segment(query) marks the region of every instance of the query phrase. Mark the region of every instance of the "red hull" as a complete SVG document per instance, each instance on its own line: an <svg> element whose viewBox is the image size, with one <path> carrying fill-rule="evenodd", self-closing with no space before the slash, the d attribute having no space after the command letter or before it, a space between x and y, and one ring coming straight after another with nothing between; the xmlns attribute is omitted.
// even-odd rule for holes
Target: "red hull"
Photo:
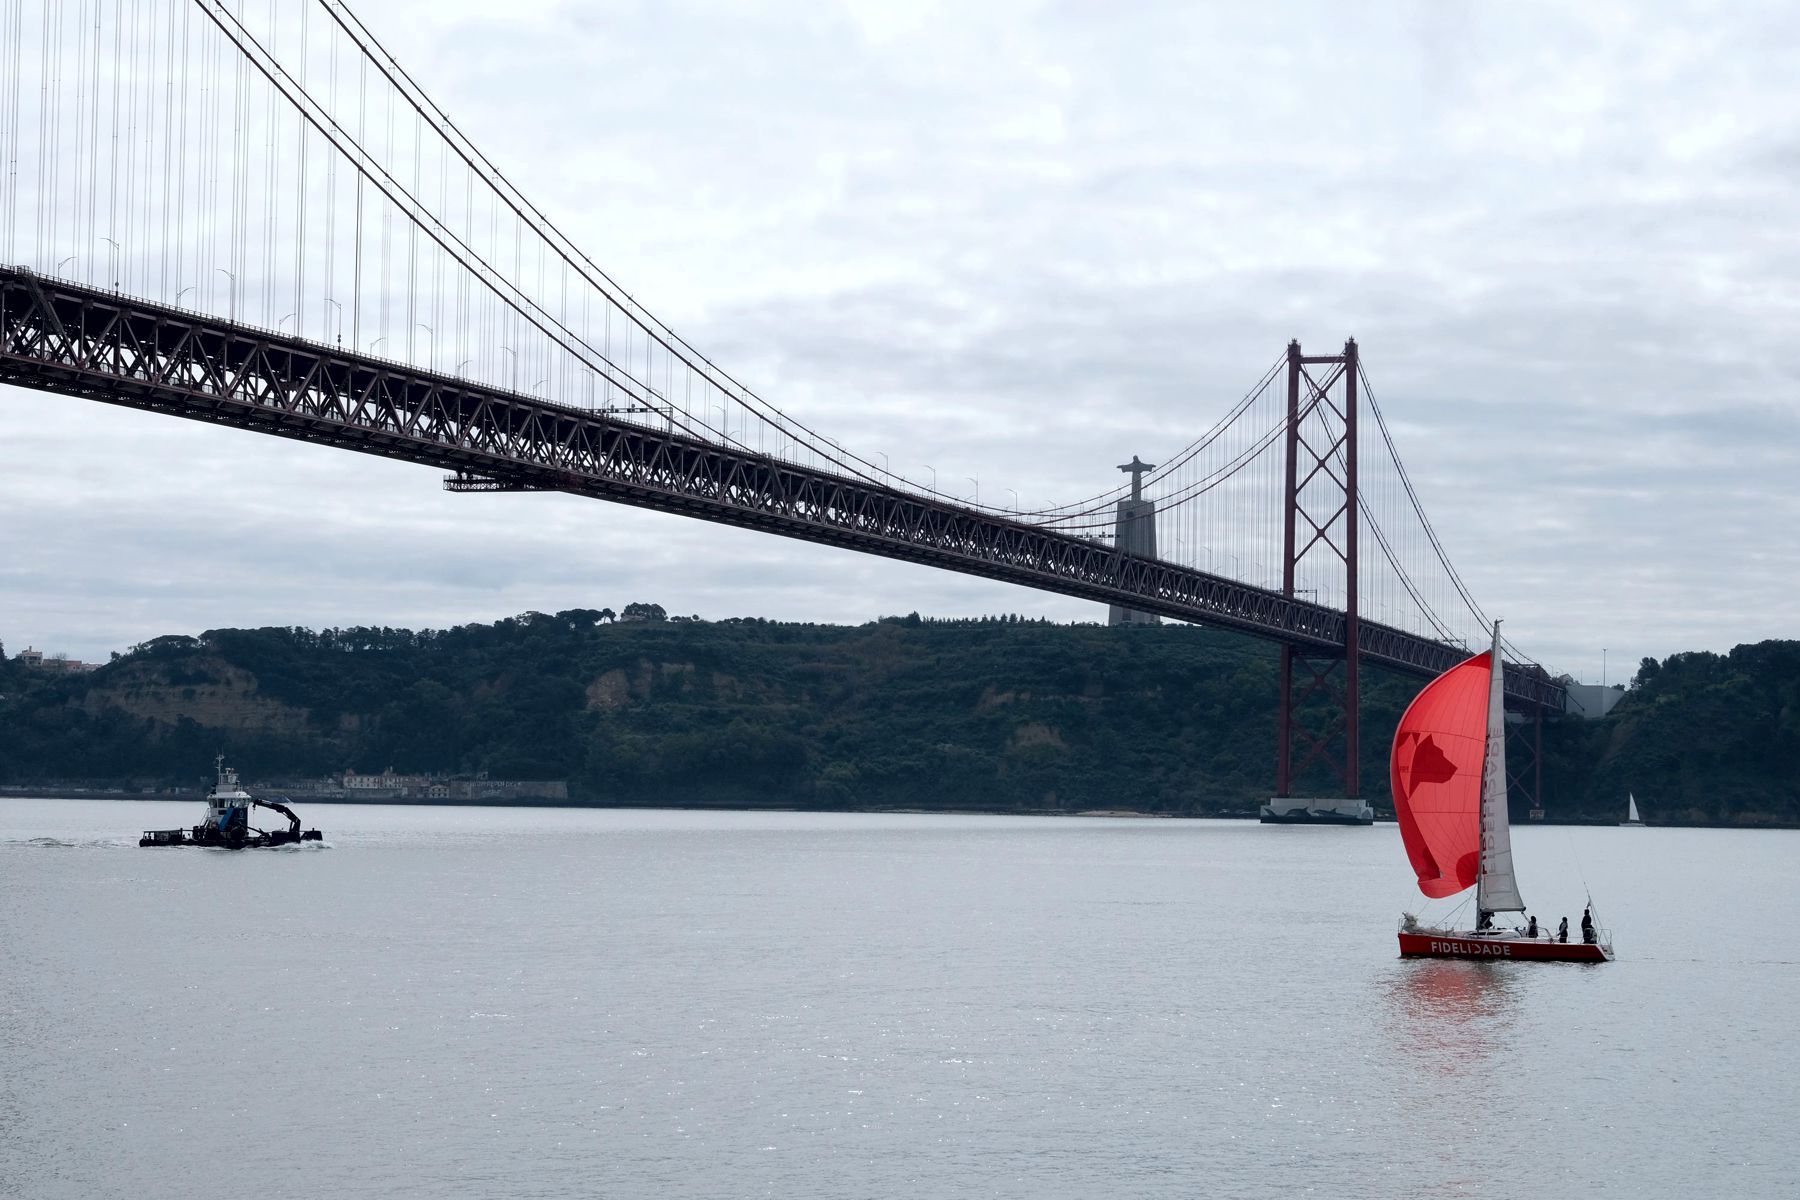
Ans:
<svg viewBox="0 0 1800 1200"><path fill-rule="evenodd" d="M1534 939L1514 936L1482 937L1451 933L1407 932L1398 933L1401 957L1457 958L1483 960L1522 960L1596 963L1610 961L1613 957L1609 947L1577 942L1564 943L1542 938Z"/></svg>

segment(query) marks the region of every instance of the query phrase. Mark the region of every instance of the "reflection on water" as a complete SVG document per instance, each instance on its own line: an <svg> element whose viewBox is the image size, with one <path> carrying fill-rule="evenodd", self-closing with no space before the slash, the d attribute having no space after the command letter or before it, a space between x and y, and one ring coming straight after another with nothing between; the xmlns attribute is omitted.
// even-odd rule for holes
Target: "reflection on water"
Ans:
<svg viewBox="0 0 1800 1200"><path fill-rule="evenodd" d="M1397 962L1394 975L1386 982L1382 1022L1392 1041L1396 1057L1411 1062L1419 1072L1455 1079L1483 1068L1498 1046L1505 1044L1516 1016L1515 995L1517 984L1516 965L1458 960L1419 959Z"/></svg>

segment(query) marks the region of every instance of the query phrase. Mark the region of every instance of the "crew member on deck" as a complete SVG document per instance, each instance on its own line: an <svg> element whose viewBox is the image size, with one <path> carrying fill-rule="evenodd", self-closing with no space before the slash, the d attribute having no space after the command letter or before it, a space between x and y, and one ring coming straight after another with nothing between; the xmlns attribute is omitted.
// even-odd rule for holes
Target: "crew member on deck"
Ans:
<svg viewBox="0 0 1800 1200"><path fill-rule="evenodd" d="M1536 916L1530 916L1527 931L1527 936L1534 939L1539 936L1538 924Z"/></svg>
<svg viewBox="0 0 1800 1200"><path fill-rule="evenodd" d="M1566 943L1568 936L1568 922L1566 916L1561 919L1557 935L1557 940L1562 943Z"/></svg>
<svg viewBox="0 0 1800 1200"><path fill-rule="evenodd" d="M1581 926L1584 944L1594 944L1596 940L1595 929L1592 919L1591 906L1584 909Z"/></svg>

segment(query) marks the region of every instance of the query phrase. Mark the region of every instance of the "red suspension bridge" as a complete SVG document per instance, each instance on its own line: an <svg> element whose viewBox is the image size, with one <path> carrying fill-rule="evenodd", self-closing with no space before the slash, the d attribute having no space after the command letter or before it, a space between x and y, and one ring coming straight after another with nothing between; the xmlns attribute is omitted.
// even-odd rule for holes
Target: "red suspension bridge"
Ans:
<svg viewBox="0 0 1800 1200"><path fill-rule="evenodd" d="M1361 663L1429 677L1464 657L1489 621L1450 562L1407 475L1354 343L1323 355L1292 344L1208 430L1118 486L1060 506L1028 510L950 497L840 444L724 371L637 303L486 158L340 0L81 0L0 0L0 246L0 382L439 467L450 491L562 491L875 554L1243 632L1278 643L1282 657L1278 796L1322 764L1357 798ZM1562 685L1510 645L1505 692L1532 713L1562 708ZM1119 533L1142 519L1152 535Z"/></svg>

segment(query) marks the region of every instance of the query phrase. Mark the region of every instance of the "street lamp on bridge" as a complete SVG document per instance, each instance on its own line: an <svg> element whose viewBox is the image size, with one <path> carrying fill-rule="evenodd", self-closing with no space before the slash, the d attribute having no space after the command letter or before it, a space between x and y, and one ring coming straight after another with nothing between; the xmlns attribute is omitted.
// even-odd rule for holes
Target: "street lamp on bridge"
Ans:
<svg viewBox="0 0 1800 1200"><path fill-rule="evenodd" d="M215 272L226 274L230 282L228 293L228 318L235 321L235 308L237 283L235 274L231 271L223 268L215 268Z"/></svg>
<svg viewBox="0 0 1800 1200"><path fill-rule="evenodd" d="M99 239L108 243L110 247L109 256L109 274L113 276L113 287L115 291L119 289L121 283L117 277L117 260L120 249L119 242L102 234Z"/></svg>

